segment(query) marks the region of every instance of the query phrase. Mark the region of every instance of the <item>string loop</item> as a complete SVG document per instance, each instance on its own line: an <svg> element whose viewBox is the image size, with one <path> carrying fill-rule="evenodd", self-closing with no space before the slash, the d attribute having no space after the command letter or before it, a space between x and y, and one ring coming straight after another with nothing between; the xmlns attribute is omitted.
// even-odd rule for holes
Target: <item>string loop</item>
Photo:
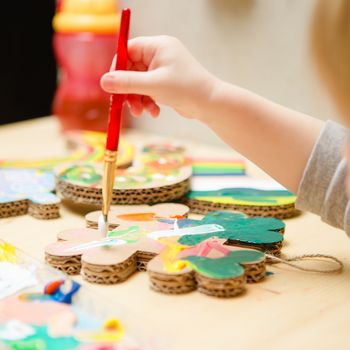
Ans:
<svg viewBox="0 0 350 350"><path fill-rule="evenodd" d="M324 273L337 273L342 271L344 267L343 262L337 258L333 256L324 254L305 254L298 256L286 258L280 258L270 254L266 254L266 257L270 260L269 263L274 264L281 263L292 267L299 270L307 272ZM314 259L320 259L329 260L335 263L338 266L331 268L327 269L327 268L323 269L311 268L304 267L292 262L299 261L308 260L312 260Z"/></svg>

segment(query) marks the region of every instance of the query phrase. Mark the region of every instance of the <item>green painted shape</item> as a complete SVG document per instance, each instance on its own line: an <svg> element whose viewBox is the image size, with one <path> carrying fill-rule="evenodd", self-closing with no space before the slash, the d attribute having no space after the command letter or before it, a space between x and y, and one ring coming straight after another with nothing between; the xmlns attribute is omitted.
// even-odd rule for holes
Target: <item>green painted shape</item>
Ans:
<svg viewBox="0 0 350 350"><path fill-rule="evenodd" d="M249 188L224 188L224 189L208 191L192 191L187 194L187 197L200 199L202 197L229 197L235 200L242 201L261 203L265 202L273 204L279 204L278 199L282 197L289 197L293 198L296 195L286 190L264 190Z"/></svg>
<svg viewBox="0 0 350 350"><path fill-rule="evenodd" d="M226 256L229 257L232 262L241 263L253 263L264 259L265 255L264 253L256 250L252 250L242 249L243 250L233 251L231 252Z"/></svg>
<svg viewBox="0 0 350 350"><path fill-rule="evenodd" d="M240 265L236 263L232 263L230 260L225 257L222 258L212 259L206 257L194 256L190 256L183 259L190 263L190 267L198 273L204 276L209 278L220 279L224 279L235 278L240 276L244 274L244 268Z"/></svg>
<svg viewBox="0 0 350 350"><path fill-rule="evenodd" d="M225 231L198 235L187 235L183 236L178 240L181 244L193 246L201 242L214 236L219 238L236 241L249 244L274 244L283 241L283 235L277 232L285 228L285 224L280 219L259 217L251 218L241 213L233 213L222 211L216 211L210 213L201 220L191 220L187 226L188 227L214 223L224 227Z"/></svg>
<svg viewBox="0 0 350 350"><path fill-rule="evenodd" d="M122 230L118 230L116 229L112 231L108 232L108 237L113 237L124 240L128 243L134 243L138 241L141 237L141 230L139 226L131 226L126 229Z"/></svg>
<svg viewBox="0 0 350 350"><path fill-rule="evenodd" d="M86 165L82 166L76 165L78 166L73 166L65 170L59 177L62 180L75 182L84 185L88 185L97 184L101 182L102 176L97 173L95 168L91 165Z"/></svg>
<svg viewBox="0 0 350 350"><path fill-rule="evenodd" d="M246 263L253 263L262 260L264 257L264 253L258 251L252 250L241 250L239 251L234 251L230 252L227 256L220 258L212 258L196 256L189 256L182 259L189 262L191 268L200 274L209 278L220 279L224 279L235 278L240 276L244 274L244 268L239 264Z"/></svg>
<svg viewBox="0 0 350 350"><path fill-rule="evenodd" d="M17 350L46 350L47 348L45 342L39 339L35 340L31 340L17 341L13 341L10 345L10 349Z"/></svg>
<svg viewBox="0 0 350 350"><path fill-rule="evenodd" d="M239 251L234 251L230 252L227 256L219 258L212 258L197 256L189 256L181 260L189 262L191 268L200 274L209 278L220 279L224 279L235 278L240 276L244 274L244 268L239 264L246 263L253 263L262 260L264 257L264 253L258 251L252 250L241 250Z"/></svg>
<svg viewBox="0 0 350 350"><path fill-rule="evenodd" d="M52 338L48 335L48 331L46 326L37 326L31 325L35 330L35 334L31 335L22 340L14 341L3 341L10 349L17 350L63 350L61 349L67 350L76 349L81 343L72 337L62 337Z"/></svg>

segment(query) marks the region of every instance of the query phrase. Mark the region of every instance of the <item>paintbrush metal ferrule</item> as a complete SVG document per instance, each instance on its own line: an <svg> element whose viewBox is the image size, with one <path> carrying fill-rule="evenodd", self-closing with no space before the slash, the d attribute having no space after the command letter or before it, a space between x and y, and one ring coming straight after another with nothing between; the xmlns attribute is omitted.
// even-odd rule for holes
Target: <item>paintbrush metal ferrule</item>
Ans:
<svg viewBox="0 0 350 350"><path fill-rule="evenodd" d="M117 151L111 151L107 149L105 150L104 163L104 169L102 183L102 213L106 222L107 222L108 214L112 198L113 190L115 179L116 164L117 156Z"/></svg>

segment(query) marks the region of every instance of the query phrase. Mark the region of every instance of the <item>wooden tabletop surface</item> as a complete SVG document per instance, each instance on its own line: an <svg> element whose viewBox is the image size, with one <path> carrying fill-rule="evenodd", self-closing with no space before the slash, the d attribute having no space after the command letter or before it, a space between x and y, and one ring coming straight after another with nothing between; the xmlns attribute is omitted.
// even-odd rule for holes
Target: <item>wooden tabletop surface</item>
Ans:
<svg viewBox="0 0 350 350"><path fill-rule="evenodd" d="M152 344L151 348L171 350L190 349L237 349L241 350L248 349L350 349L349 319L350 315L350 241L346 234L321 222L319 218L309 213L305 213L297 218L286 220L286 241L282 252L289 256L310 253L321 253L334 255L345 263L345 268L342 273L333 275L301 272L281 265L267 267L273 274L260 283L248 286L247 293L239 297L224 300L210 297L194 292L185 295L173 296L160 294L150 290L146 273L137 273L124 283L111 286L95 285L84 283L80 277L75 278L95 292L97 304L101 298L109 302L111 310L124 306L131 319L142 333L141 338ZM0 127L0 159L53 157L65 154L65 145L56 120L52 118L41 118L34 120ZM62 206L60 219L41 221L33 218L28 215L0 220L0 237L38 259L43 260L45 245L54 241L58 232L68 228L84 227L84 219L81 213ZM231 150L187 142L190 154L212 155L219 154L235 155ZM132 131L127 136L131 141L164 139L153 135ZM267 176L249 163L248 172L262 178Z"/></svg>

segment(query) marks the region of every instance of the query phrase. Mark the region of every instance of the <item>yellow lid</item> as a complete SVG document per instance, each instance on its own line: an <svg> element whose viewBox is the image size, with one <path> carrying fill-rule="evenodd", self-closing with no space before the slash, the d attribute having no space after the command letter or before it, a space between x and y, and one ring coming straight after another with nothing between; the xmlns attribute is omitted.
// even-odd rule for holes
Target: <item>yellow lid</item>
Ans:
<svg viewBox="0 0 350 350"><path fill-rule="evenodd" d="M119 14L117 12L117 4L116 0L63 0L61 6L60 12L55 15L53 21L53 26L56 32L90 32L100 34L108 34L117 32L119 30L120 18Z"/></svg>

